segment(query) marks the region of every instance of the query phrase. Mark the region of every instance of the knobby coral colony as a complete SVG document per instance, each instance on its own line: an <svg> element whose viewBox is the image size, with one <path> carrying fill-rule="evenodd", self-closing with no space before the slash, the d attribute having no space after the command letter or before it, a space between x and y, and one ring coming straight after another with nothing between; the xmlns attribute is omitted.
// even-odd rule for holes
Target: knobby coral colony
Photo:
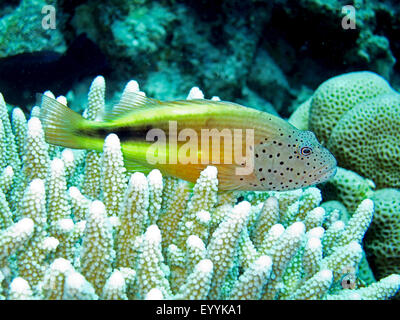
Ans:
<svg viewBox="0 0 400 320"><path fill-rule="evenodd" d="M2 169L0 179L0 283L0 294L3 299L387 299L395 295L400 286L400 275L392 274L376 282L373 278L363 276L368 269L361 242L373 216L375 204L369 199L362 200L347 223L342 221L338 210L323 210L320 190L314 187L282 192L219 192L216 167L210 166L203 171L192 189L187 182L170 177L163 177L157 169L152 171L146 176L139 172L128 174L125 169L118 136L111 134L105 139L103 152L64 149L46 144L39 116L39 107L33 107L29 122L19 108L13 109L10 122L4 100L0 94L0 159ZM98 76L91 85L85 117L95 119L104 109L105 81ZM192 90L188 98L196 98L201 92ZM65 97L58 97L59 101L66 104Z"/></svg>

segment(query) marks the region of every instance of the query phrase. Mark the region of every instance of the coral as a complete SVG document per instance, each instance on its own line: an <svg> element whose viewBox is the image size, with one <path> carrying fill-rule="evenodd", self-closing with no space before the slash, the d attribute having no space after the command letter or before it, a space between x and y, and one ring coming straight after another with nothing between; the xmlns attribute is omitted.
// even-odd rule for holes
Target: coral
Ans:
<svg viewBox="0 0 400 320"><path fill-rule="evenodd" d="M400 120L399 116L400 110L400 94L392 94L382 95L359 104L344 114L334 129L327 144L328 149L333 152L339 164L346 168L351 169L355 171L363 176L373 180L378 188L391 187L400 187Z"/></svg>
<svg viewBox="0 0 400 320"><path fill-rule="evenodd" d="M30 0L23 0L15 10L14 10L0 19L0 58L25 52L31 52L45 50L51 50L61 52L65 51L66 48L63 36L59 29L61 28L44 30L42 27L42 20L44 16L41 14L43 6L50 5L56 6L56 1Z"/></svg>
<svg viewBox="0 0 400 320"><path fill-rule="evenodd" d="M322 83L313 94L311 104L309 118L309 127L317 136L320 141L326 144L331 136L333 130L341 118L347 111L352 109L360 103L386 93L392 93L393 90L385 79L374 73L366 71L354 72L337 76L329 79Z"/></svg>
<svg viewBox="0 0 400 320"><path fill-rule="evenodd" d="M309 130L309 116L311 105L312 98L311 97L305 101L296 108L296 109L291 115L288 120L288 122L297 128L301 130Z"/></svg>
<svg viewBox="0 0 400 320"><path fill-rule="evenodd" d="M367 255L377 278L382 278L387 276L400 270L400 227L400 191L397 189L383 189L375 191L371 198L375 204L375 213L373 221L368 231L364 242L367 251Z"/></svg>
<svg viewBox="0 0 400 320"><path fill-rule="evenodd" d="M354 171L374 181L377 188L400 186L399 164L400 150L400 139L399 132L400 124L398 116L400 105L400 95L392 89L384 79L373 73L364 71L345 74L331 78L319 86L312 97L309 115L309 127L336 157L340 166Z"/></svg>
<svg viewBox="0 0 400 320"><path fill-rule="evenodd" d="M348 212L353 213L360 202L363 200L371 197L375 188L374 184L371 180L363 178L355 172L338 167L337 170L336 175L322 186L321 189L325 196L325 200L336 199L340 201L346 208Z"/></svg>
<svg viewBox="0 0 400 320"><path fill-rule="evenodd" d="M393 274L377 282L373 281L363 288L353 279L360 275L359 270L363 255L362 240L374 213L374 203L369 199L362 199L347 222L340 221L336 210L324 210L320 189L314 187L283 192L218 192L218 170L211 165L201 172L194 186L171 177L163 177L156 168L148 174L124 171L120 141L113 133L105 139L104 147L97 160L87 164L89 151L53 150L46 144L39 118L32 117L28 123L21 163L31 171L22 170L17 179L10 182L14 170L6 162L0 180L4 195L0 200L1 206L8 209L2 211L0 241L6 249L0 256L2 295L7 299L351 299L389 299L400 287L399 275ZM96 193L86 187L89 167L91 174L99 183ZM10 202L16 199L13 189L22 190L17 205L10 207ZM97 101L96 113L104 111L103 97ZM202 92L198 88L190 91L189 98L201 96ZM91 90L99 83L101 88L105 83L97 78ZM92 114L87 108L85 115Z"/></svg>

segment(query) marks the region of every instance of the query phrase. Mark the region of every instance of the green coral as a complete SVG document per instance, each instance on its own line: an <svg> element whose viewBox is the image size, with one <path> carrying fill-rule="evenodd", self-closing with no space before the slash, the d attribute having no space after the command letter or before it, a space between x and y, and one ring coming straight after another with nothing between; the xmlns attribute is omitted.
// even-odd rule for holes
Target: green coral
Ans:
<svg viewBox="0 0 400 320"><path fill-rule="evenodd" d="M336 174L333 178L326 182L322 188L324 192L325 196L325 200L336 199L340 201L346 208L348 212L353 213L361 201L372 196L375 186L371 180L363 178L363 177L352 171L348 170L338 167Z"/></svg>
<svg viewBox="0 0 400 320"><path fill-rule="evenodd" d="M333 130L343 115L360 103L386 93L392 93L393 90L385 79L374 73L366 71L355 72L339 75L329 79L321 84L313 94L311 104L309 118L309 127L317 136L320 141L326 144L330 137Z"/></svg>
<svg viewBox="0 0 400 320"><path fill-rule="evenodd" d="M340 120L333 130L327 145L329 149L335 156L341 166L355 171L363 176L372 179L378 188L391 187L400 188L400 120L399 116L400 110L400 94L395 93L380 96L366 101L357 105L342 116Z"/></svg>
<svg viewBox="0 0 400 320"><path fill-rule="evenodd" d="M388 83L378 75L371 72L364 71L345 74L331 78L319 86L312 97L309 115L309 129L314 131L319 140L326 145L335 156L340 166L354 171L372 180L378 188L387 187L400 187L400 181L400 133L400 121L398 115L400 111L400 95L392 89Z"/></svg>
<svg viewBox="0 0 400 320"><path fill-rule="evenodd" d="M367 234L365 240L365 244L368 256L370 260L377 278L381 278L387 276L392 273L400 271L400 190L396 189L382 189L375 192L371 198L375 204L375 213L373 221Z"/></svg>

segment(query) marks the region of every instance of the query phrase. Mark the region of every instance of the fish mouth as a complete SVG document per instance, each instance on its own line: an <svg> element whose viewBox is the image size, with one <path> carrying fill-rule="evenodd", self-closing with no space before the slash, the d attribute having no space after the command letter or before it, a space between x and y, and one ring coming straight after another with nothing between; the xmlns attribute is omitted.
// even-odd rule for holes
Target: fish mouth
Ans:
<svg viewBox="0 0 400 320"><path fill-rule="evenodd" d="M337 167L335 166L333 167L326 167L320 168L314 171L316 174L316 175L315 179L318 184L326 181L330 179L335 175L337 171Z"/></svg>

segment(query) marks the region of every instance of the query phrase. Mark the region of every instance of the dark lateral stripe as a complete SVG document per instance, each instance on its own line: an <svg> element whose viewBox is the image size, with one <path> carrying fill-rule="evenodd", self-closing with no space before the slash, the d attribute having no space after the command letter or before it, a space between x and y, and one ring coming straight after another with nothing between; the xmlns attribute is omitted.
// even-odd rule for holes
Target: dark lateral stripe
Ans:
<svg viewBox="0 0 400 320"><path fill-rule="evenodd" d="M114 128L92 129L86 129L82 130L82 133L90 137L97 138L105 139L106 136L112 133L116 134L119 138L121 142L131 140L137 140L144 141L149 130L151 130L153 126L148 125L143 127L126 127Z"/></svg>

